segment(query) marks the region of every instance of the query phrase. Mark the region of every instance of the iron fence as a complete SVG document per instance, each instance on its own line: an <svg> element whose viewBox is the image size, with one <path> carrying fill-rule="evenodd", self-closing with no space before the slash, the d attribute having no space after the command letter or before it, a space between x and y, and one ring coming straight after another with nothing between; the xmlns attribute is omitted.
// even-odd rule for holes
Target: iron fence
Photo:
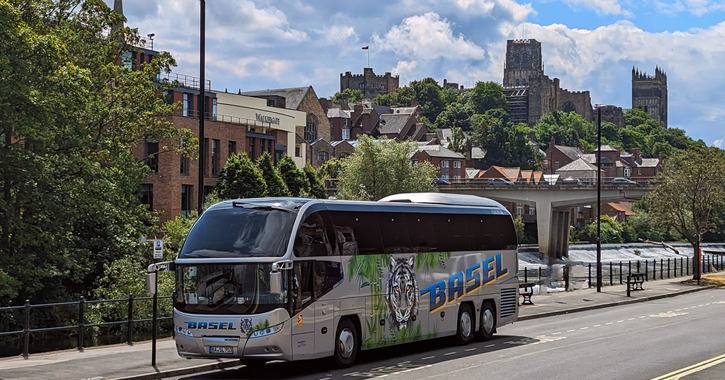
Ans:
<svg viewBox="0 0 725 380"><path fill-rule="evenodd" d="M134 333L134 323L152 322L154 318L148 318L134 319L134 303L138 301L150 300L154 297L135 297L130 293L128 298L101 300L86 300L82 295L78 301L40 304L31 304L30 300L26 300L24 306L18 306L0 307L0 312L18 310L22 310L24 315L24 326L22 330L0 332L0 337L15 335L22 335L23 343L23 357L27 359L29 355L31 337L33 333L67 330L76 329L77 343L77 349L83 352L84 342L84 330L87 328L118 325L126 325L126 332L127 344L132 346ZM35 309L64 306L72 306L77 304L78 314L78 325L73 325L33 328L31 325L31 311ZM127 318L123 320L119 320L99 323L86 323L86 305L106 303L117 303L119 302L127 302ZM169 316L158 317L157 320L169 320L173 318L170 314ZM173 296L159 296L158 299L171 299Z"/></svg>

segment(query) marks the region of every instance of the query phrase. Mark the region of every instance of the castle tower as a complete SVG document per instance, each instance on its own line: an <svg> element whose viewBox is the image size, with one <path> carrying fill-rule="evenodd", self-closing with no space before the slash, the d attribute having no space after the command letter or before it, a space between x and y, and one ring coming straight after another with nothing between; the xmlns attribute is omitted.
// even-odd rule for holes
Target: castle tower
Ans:
<svg viewBox="0 0 725 380"><path fill-rule="evenodd" d="M640 109L646 112L654 118L663 127L667 128L668 110L667 76L663 69L656 66L655 74L651 76L632 67L632 109Z"/></svg>
<svg viewBox="0 0 725 380"><path fill-rule="evenodd" d="M507 45L504 72L503 87L526 86L530 84L531 78L543 75L542 54L541 43L534 39L519 39L515 40L508 40Z"/></svg>

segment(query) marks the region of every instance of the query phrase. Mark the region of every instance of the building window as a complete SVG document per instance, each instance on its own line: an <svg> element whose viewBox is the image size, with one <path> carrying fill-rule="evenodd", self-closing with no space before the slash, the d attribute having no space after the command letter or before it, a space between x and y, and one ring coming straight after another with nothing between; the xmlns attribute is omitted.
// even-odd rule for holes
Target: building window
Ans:
<svg viewBox="0 0 725 380"><path fill-rule="evenodd" d="M347 152L342 152L341 154L340 152L339 158L347 158L350 154Z"/></svg>
<svg viewBox="0 0 725 380"><path fill-rule="evenodd" d="M638 168L638 175L641 176L642 174L641 168Z"/></svg>
<svg viewBox="0 0 725 380"><path fill-rule="evenodd" d="M528 62L528 57L526 53L524 53L522 57L522 64L527 64Z"/></svg>
<svg viewBox="0 0 725 380"><path fill-rule="evenodd" d="M529 215L535 215L536 211L535 207L533 206L529 206L529 210L528 211Z"/></svg>
<svg viewBox="0 0 725 380"><path fill-rule="evenodd" d="M517 216L522 216L523 214L523 206L521 204L517 204L516 208L516 212Z"/></svg>
<svg viewBox="0 0 725 380"><path fill-rule="evenodd" d="M269 107L273 107L275 106L275 102L274 99L267 99L267 106Z"/></svg>
<svg viewBox="0 0 725 380"><path fill-rule="evenodd" d="M216 176L220 169L220 154L219 150L220 140L214 139L212 141L211 153L212 163L211 161L212 171L212 176Z"/></svg>
<svg viewBox="0 0 725 380"><path fill-rule="evenodd" d="M186 216L190 213L191 209L192 192L193 186L191 185L182 185L181 192L181 214Z"/></svg>
<svg viewBox="0 0 725 380"><path fill-rule="evenodd" d="M526 83L526 79L522 79L522 85L524 85L525 87Z"/></svg>
<svg viewBox="0 0 725 380"><path fill-rule="evenodd" d="M213 107L212 105L212 120L216 120L217 118L217 100L218 99L214 98L212 100Z"/></svg>
<svg viewBox="0 0 725 380"><path fill-rule="evenodd" d="M365 88L365 84L363 83L359 83L359 88L360 90L364 90Z"/></svg>
<svg viewBox="0 0 725 380"><path fill-rule="evenodd" d="M131 52L124 52L122 56L123 67L124 67L129 70L132 70L133 66L132 67L133 63L132 56Z"/></svg>
<svg viewBox="0 0 725 380"><path fill-rule="evenodd" d="M234 141L229 141L228 144L228 157L230 157L235 154L236 154L236 142Z"/></svg>
<svg viewBox="0 0 725 380"><path fill-rule="evenodd" d="M151 184L142 184L141 203L149 206L149 210L153 210L153 185Z"/></svg>
<svg viewBox="0 0 725 380"><path fill-rule="evenodd" d="M295 157L301 157L301 152L300 147L301 146L297 145L295 147Z"/></svg>
<svg viewBox="0 0 725 380"><path fill-rule="evenodd" d="M380 88L381 90L385 90L386 89L386 85L385 84L381 84Z"/></svg>
<svg viewBox="0 0 725 380"><path fill-rule="evenodd" d="M154 140L147 139L145 145L145 158L146 164L154 173L158 173L159 167L158 168L159 159L158 161L159 146L158 142Z"/></svg>
<svg viewBox="0 0 725 380"><path fill-rule="evenodd" d="M460 168L461 166L461 162L459 161L453 161L453 167L456 168Z"/></svg>
<svg viewBox="0 0 725 380"><path fill-rule="evenodd" d="M518 86L520 85L519 80L520 79L516 79L515 81L515 85Z"/></svg>
<svg viewBox="0 0 725 380"><path fill-rule="evenodd" d="M448 160L445 160L441 161L441 167L444 168L448 168L449 166L449 162Z"/></svg>
<svg viewBox="0 0 725 380"><path fill-rule="evenodd" d="M560 165L559 161L556 161L555 164L555 169L556 169L558 170L560 166Z"/></svg>
<svg viewBox="0 0 725 380"><path fill-rule="evenodd" d="M188 175L188 157L184 156L180 156L180 174L183 175Z"/></svg>
<svg viewBox="0 0 725 380"><path fill-rule="evenodd" d="M417 159L413 159L413 164L415 165L419 163L419 160Z"/></svg>
<svg viewBox="0 0 725 380"><path fill-rule="evenodd" d="M193 96L192 94L184 93L183 96L183 104L182 115L185 116L193 116Z"/></svg>
<svg viewBox="0 0 725 380"><path fill-rule="evenodd" d="M329 153L325 151L321 151L319 152L318 153L318 160L324 162L329 160Z"/></svg>
<svg viewBox="0 0 725 380"><path fill-rule="evenodd" d="M270 154L271 156L273 153L273 140L268 140L267 143L267 150Z"/></svg>
<svg viewBox="0 0 725 380"><path fill-rule="evenodd" d="M630 177L631 175L631 169L627 168L625 168L624 171L624 176L626 177Z"/></svg>
<svg viewBox="0 0 725 380"><path fill-rule="evenodd" d="M209 156L209 139L205 137L204 142L204 152L203 150L204 155L203 160L204 158L204 176L208 176L209 170L208 160Z"/></svg>
<svg viewBox="0 0 725 380"><path fill-rule="evenodd" d="M444 180L444 181L449 179L448 175L446 174L445 174L441 176L441 179Z"/></svg>
<svg viewBox="0 0 725 380"><path fill-rule="evenodd" d="M254 161L256 158L255 154L256 142L256 138L252 138L254 137L250 138L249 150L249 154L250 158Z"/></svg>
<svg viewBox="0 0 725 380"><path fill-rule="evenodd" d="M307 122L306 126L304 130L304 139L310 142L317 139L317 130L318 122L317 118L313 115L309 114L307 117Z"/></svg>
<svg viewBox="0 0 725 380"><path fill-rule="evenodd" d="M345 140L349 140L350 138L350 129L348 128L343 128L342 131L342 139Z"/></svg>

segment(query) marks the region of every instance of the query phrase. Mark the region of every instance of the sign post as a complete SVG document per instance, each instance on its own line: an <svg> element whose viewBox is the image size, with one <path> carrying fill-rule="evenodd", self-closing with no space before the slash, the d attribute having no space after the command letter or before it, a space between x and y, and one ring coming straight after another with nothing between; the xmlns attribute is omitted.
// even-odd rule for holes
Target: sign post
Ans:
<svg viewBox="0 0 725 380"><path fill-rule="evenodd" d="M154 286L153 299L152 334L152 360L151 362L152 366L156 366L156 351L157 329L157 300L158 272L158 268L154 265ZM155 265L163 257L163 240L154 240L153 260Z"/></svg>

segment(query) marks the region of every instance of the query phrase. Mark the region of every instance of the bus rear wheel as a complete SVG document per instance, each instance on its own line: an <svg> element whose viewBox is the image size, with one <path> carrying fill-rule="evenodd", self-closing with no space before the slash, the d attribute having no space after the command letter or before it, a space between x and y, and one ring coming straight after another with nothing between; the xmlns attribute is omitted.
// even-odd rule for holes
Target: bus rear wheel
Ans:
<svg viewBox="0 0 725 380"><path fill-rule="evenodd" d="M468 304L464 303L459 306L457 334L456 335L458 344L463 345L468 345L473 339L475 328L475 318L471 308Z"/></svg>
<svg viewBox="0 0 725 380"><path fill-rule="evenodd" d="M335 344L334 358L337 364L341 368L347 368L353 364L360 348L359 337L355 324L348 318L341 319L337 329Z"/></svg>
<svg viewBox="0 0 725 380"><path fill-rule="evenodd" d="M476 334L476 338L479 340L486 341L490 340L493 336L495 329L496 321L495 312L490 302L487 301L482 304L480 318L480 327Z"/></svg>

